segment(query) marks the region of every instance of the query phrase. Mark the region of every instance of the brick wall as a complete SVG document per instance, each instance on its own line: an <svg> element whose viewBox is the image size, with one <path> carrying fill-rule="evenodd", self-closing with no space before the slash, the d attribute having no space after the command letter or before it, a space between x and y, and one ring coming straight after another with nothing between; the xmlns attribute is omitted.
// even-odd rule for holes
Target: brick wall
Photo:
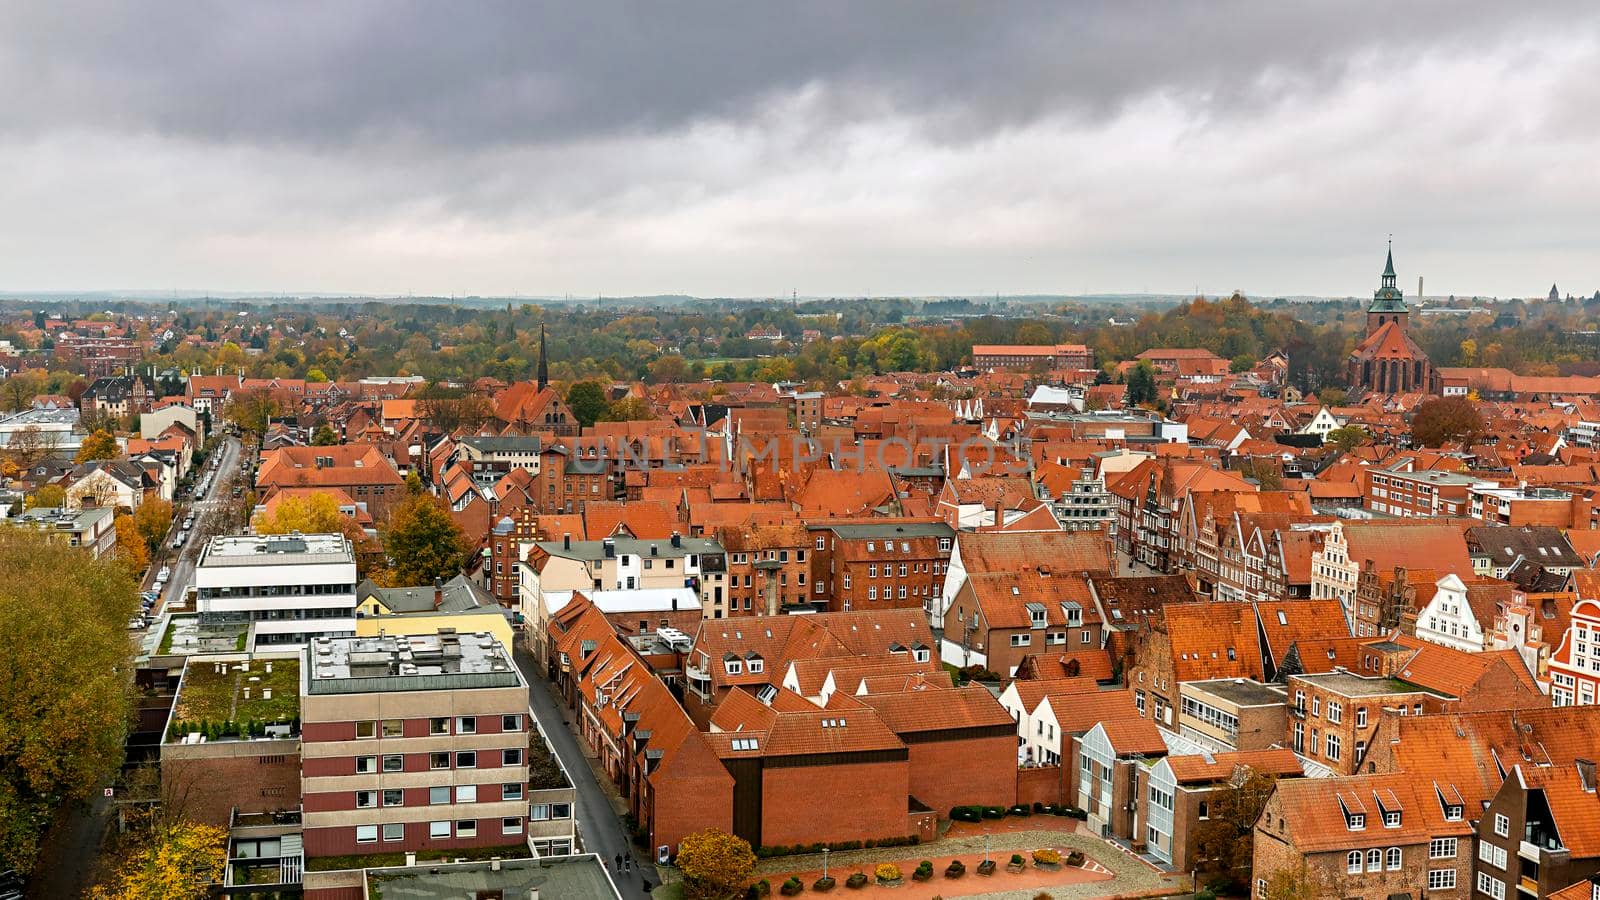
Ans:
<svg viewBox="0 0 1600 900"><path fill-rule="evenodd" d="M221 742L183 747L164 747L161 762L162 790L169 803L182 808L186 816L204 823L227 827L234 806L245 812L268 812L299 807L301 795L300 764L296 741Z"/></svg>
<svg viewBox="0 0 1600 900"><path fill-rule="evenodd" d="M1064 776L1061 766L1041 766L1029 768L1020 768L1016 770L1016 803L1030 806L1034 803L1053 804L1060 804L1064 802Z"/></svg>
<svg viewBox="0 0 1600 900"><path fill-rule="evenodd" d="M908 763L903 761L764 768L762 784L762 843L766 845L789 845L826 841L868 840L903 835L907 827Z"/></svg>
<svg viewBox="0 0 1600 900"><path fill-rule="evenodd" d="M909 743L909 794L945 816L953 806L975 804L1009 806L1017 802L1016 739L1012 734L972 739Z"/></svg>

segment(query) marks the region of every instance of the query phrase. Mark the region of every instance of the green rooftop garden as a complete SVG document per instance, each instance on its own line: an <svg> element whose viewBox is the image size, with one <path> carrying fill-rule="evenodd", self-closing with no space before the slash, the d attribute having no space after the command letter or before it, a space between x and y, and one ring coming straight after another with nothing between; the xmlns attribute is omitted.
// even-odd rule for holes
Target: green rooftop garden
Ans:
<svg viewBox="0 0 1600 900"><path fill-rule="evenodd" d="M297 722L299 714L299 660L295 658L238 660L217 663L197 656L187 665L175 704L170 738L197 731L214 740L224 736L250 737L263 735L266 725Z"/></svg>

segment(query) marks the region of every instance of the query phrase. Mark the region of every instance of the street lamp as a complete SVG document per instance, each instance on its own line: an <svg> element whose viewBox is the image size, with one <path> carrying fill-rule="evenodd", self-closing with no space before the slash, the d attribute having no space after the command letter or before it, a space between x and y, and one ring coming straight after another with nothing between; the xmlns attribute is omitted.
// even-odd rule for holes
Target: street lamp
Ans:
<svg viewBox="0 0 1600 900"><path fill-rule="evenodd" d="M822 851L823 859L823 867L822 878L828 878L828 867L829 849L825 846Z"/></svg>

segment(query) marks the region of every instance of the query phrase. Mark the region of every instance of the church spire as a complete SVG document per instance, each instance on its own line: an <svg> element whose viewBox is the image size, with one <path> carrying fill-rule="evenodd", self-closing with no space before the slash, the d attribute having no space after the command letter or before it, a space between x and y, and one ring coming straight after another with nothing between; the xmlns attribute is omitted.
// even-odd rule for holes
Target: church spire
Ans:
<svg viewBox="0 0 1600 900"><path fill-rule="evenodd" d="M539 357L537 373L537 387L541 391L548 387L549 380L546 347L545 325L541 322L540 331L540 338Z"/></svg>
<svg viewBox="0 0 1600 900"><path fill-rule="evenodd" d="M1394 268L1392 254L1392 237L1389 242L1386 266L1383 276L1385 280L1385 285L1392 286L1393 282L1396 277L1396 273Z"/></svg>
<svg viewBox="0 0 1600 900"><path fill-rule="evenodd" d="M1381 287L1374 295L1374 300L1368 311L1370 313L1402 313L1406 311L1402 293L1397 286L1397 276L1394 268L1391 239L1388 250L1385 268L1381 278Z"/></svg>

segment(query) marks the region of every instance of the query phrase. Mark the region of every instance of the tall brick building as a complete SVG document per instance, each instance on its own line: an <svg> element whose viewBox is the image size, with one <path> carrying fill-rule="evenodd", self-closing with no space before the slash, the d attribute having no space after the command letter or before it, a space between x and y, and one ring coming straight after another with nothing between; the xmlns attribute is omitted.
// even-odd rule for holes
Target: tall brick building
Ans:
<svg viewBox="0 0 1600 900"><path fill-rule="evenodd" d="M814 542L811 571L813 601L827 596L829 611L838 611L921 608L940 595L956 532L946 523L930 519L884 519L822 524L809 526Z"/></svg>

